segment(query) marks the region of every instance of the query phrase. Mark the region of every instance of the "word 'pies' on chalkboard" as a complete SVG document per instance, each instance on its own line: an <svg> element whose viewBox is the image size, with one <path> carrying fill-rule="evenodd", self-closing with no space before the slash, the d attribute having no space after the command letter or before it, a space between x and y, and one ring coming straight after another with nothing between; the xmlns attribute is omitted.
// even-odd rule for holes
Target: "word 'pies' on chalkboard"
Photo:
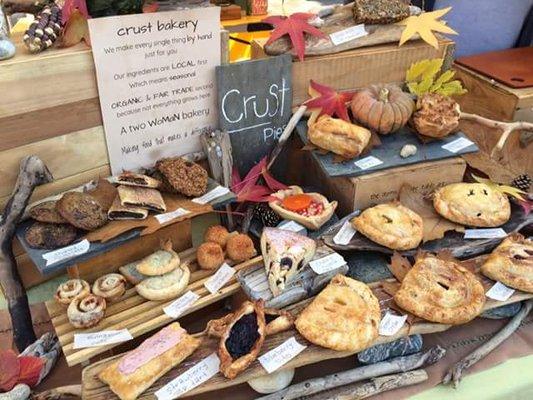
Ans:
<svg viewBox="0 0 533 400"><path fill-rule="evenodd" d="M220 66L216 68L218 88L219 126L221 130L226 130L230 135L233 152L234 165L238 168L241 176L247 173L251 167L272 150L283 131L291 116L292 92L292 60L290 55L281 56L243 62Z"/></svg>

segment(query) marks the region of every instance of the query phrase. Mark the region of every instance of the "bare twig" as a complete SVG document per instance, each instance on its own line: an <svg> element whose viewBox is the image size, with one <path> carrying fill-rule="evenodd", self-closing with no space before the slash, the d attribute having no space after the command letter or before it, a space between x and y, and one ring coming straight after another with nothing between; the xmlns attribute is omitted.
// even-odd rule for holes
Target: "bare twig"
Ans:
<svg viewBox="0 0 533 400"><path fill-rule="evenodd" d="M443 380L443 385L453 381L454 388L458 386L464 371L476 363L487 355L509 337L513 333L518 329L522 321L528 314L533 306L533 300L527 300L522 306L521 310L511 319L507 325L490 339L467 356L455 364L447 373Z"/></svg>
<svg viewBox="0 0 533 400"><path fill-rule="evenodd" d="M295 384L275 393L262 397L256 400L291 400L304 396L311 395L326 390L362 381L370 378L382 376L388 374L412 370L435 363L445 355L445 349L439 346L435 346L424 353L417 353L412 355L400 357L370 365L361 367L317 378L311 379Z"/></svg>
<svg viewBox="0 0 533 400"><path fill-rule="evenodd" d="M57 400L74 399L81 398L81 385L71 385L67 386L64 386L52 389L31 396L31 400Z"/></svg>

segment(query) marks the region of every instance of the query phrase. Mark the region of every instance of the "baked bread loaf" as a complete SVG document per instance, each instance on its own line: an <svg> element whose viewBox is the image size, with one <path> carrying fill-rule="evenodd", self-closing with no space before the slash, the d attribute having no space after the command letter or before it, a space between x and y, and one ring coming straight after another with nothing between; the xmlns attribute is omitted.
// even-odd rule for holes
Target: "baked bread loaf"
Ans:
<svg viewBox="0 0 533 400"><path fill-rule="evenodd" d="M67 306L76 298L83 298L90 294L91 288L89 284L85 280L79 279L71 279L59 285L56 291L55 296L55 300L60 304Z"/></svg>
<svg viewBox="0 0 533 400"><path fill-rule="evenodd" d="M89 328L97 325L105 316L106 302L104 298L93 294L89 294L82 298L78 297L74 298L67 308L67 318L73 327L82 329Z"/></svg>
<svg viewBox="0 0 533 400"><path fill-rule="evenodd" d="M433 201L434 207L438 214L451 221L468 226L479 227L496 227L501 225L509 220L511 213L511 209L509 200L505 194L483 183L454 183L439 189L435 192Z"/></svg>
<svg viewBox="0 0 533 400"><path fill-rule="evenodd" d="M224 252L222 248L219 244L211 242L205 242L198 247L197 252L197 261L200 268L207 270L211 270L218 269L224 262Z"/></svg>
<svg viewBox="0 0 533 400"><path fill-rule="evenodd" d="M159 276L171 272L179 266L181 261L179 256L172 248L172 242L168 240L162 244L161 249L147 256L138 262L136 266L137 271L142 274L148 276Z"/></svg>
<svg viewBox="0 0 533 400"><path fill-rule="evenodd" d="M75 192L66 192L59 201L58 199L56 208L63 218L67 220L70 224L78 228L89 231L96 230L107 223L107 213L97 200L87 193Z"/></svg>
<svg viewBox="0 0 533 400"><path fill-rule="evenodd" d="M304 338L317 345L339 351L346 351L357 352L368 347L377 338L380 321L380 309L378 300L366 284L342 275L336 275L331 281L300 314L297 318L295 324L297 330Z"/></svg>
<svg viewBox="0 0 533 400"><path fill-rule="evenodd" d="M257 253L253 242L249 236L245 234L234 234L229 236L227 241L226 248L227 256L232 260L236 262L243 262L255 256Z"/></svg>
<svg viewBox="0 0 533 400"><path fill-rule="evenodd" d="M398 250L407 250L416 248L422 240L423 236L423 220L418 214L397 202L391 202L377 205L366 209L358 216L352 219L351 223L357 231L371 240L388 248Z"/></svg>
<svg viewBox="0 0 533 400"><path fill-rule="evenodd" d="M110 273L98 278L94 283L92 288L93 294L103 297L108 302L112 302L120 299L125 292L126 288L126 280L121 274L115 273Z"/></svg>
<svg viewBox="0 0 533 400"><path fill-rule="evenodd" d="M340 119L333 118L324 114L314 123L308 128L308 138L311 143L322 149L330 151L347 159L358 157L369 143L371 136L371 132L365 128Z"/></svg>
<svg viewBox="0 0 533 400"><path fill-rule="evenodd" d="M33 248L50 249L54 249L65 246L73 242L77 236L77 229L73 226L69 224L48 223L40 222L34 222L25 233L25 239L29 246Z"/></svg>
<svg viewBox="0 0 533 400"><path fill-rule="evenodd" d="M431 254L422 253L418 255L415 264L407 273L394 297L395 302L403 309L419 317L429 321L453 325L465 323L473 319L481 313L485 302L485 293L482 285L474 274L454 260L445 260Z"/></svg>
<svg viewBox="0 0 533 400"><path fill-rule="evenodd" d="M506 238L490 255L481 268L482 274L496 281L499 281L507 286L533 294L533 240L527 239L522 235L515 233Z"/></svg>
<svg viewBox="0 0 533 400"><path fill-rule="evenodd" d="M166 184L171 188L173 192L180 193L192 197L196 197L201 196L207 192L208 176L207 171L199 165L193 162L177 157L179 158L168 158L160 160L156 163L156 168L161 174Z"/></svg>
<svg viewBox="0 0 533 400"><path fill-rule="evenodd" d="M59 213L56 208L57 201L53 200L51 201L45 201L34 206L29 210L29 216L35 220L40 222L58 224L62 224L69 223Z"/></svg>
<svg viewBox="0 0 533 400"><path fill-rule="evenodd" d="M161 301L173 299L182 294L187 287L190 277L190 271L187 265L182 264L170 272L159 276L152 276L143 280L135 286L137 292L141 296L148 300Z"/></svg>

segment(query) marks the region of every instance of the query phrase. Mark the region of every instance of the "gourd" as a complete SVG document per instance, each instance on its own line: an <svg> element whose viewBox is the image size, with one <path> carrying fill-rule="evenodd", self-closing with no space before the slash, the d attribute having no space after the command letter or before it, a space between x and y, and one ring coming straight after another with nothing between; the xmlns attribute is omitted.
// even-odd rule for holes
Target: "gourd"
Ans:
<svg viewBox="0 0 533 400"><path fill-rule="evenodd" d="M400 87L393 85L379 84L377 85L372 85L356 93L353 98L350 106L353 117L356 121L368 128L382 134L389 134L396 131L402 127L407 123L413 112L415 105L410 95L402 91Z"/></svg>

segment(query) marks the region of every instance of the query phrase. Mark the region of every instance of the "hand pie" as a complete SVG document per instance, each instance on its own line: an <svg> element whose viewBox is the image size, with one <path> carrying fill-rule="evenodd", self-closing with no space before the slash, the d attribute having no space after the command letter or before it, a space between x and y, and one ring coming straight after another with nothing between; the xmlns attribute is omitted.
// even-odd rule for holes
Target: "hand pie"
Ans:
<svg viewBox="0 0 533 400"><path fill-rule="evenodd" d="M149 211L143 208L131 206L123 206L121 203L120 198L121 197L117 196L108 211L108 218L111 220L143 220L147 218Z"/></svg>
<svg viewBox="0 0 533 400"><path fill-rule="evenodd" d="M484 288L474 274L453 260L445 260L430 254L419 254L417 258L415 264L407 273L394 297L395 302L403 309L419 317L429 321L453 325L465 323L473 319L481 313L485 302Z"/></svg>
<svg viewBox="0 0 533 400"><path fill-rule="evenodd" d="M143 208L149 210L157 212L165 212L167 208L165 203L159 191L155 189L142 187L122 185L118 187L118 192L122 206Z"/></svg>
<svg viewBox="0 0 533 400"><path fill-rule="evenodd" d="M434 207L438 214L451 221L468 226L481 227L496 227L501 225L509 220L511 212L510 203L506 195L483 183L456 183L445 186L435 192L433 201Z"/></svg>
<svg viewBox="0 0 533 400"><path fill-rule="evenodd" d="M136 268L139 273L148 276L159 276L170 272L177 268L180 264L180 257L172 248L172 242L168 240L163 243L163 244L161 249L147 256L138 262Z"/></svg>
<svg viewBox="0 0 533 400"><path fill-rule="evenodd" d="M173 368L177 366L195 351L201 343L201 339L189 335L176 321L143 342L139 347L127 353L100 372L98 376L121 400L134 400L157 381L161 377Z"/></svg>
<svg viewBox="0 0 533 400"><path fill-rule="evenodd" d="M368 347L378 336L378 332L380 321L380 309L378 300L366 284L341 275L336 275L321 293L316 296L309 306L303 310L296 320L295 325L300 334L309 341L317 345L339 351L357 352Z"/></svg>
<svg viewBox="0 0 533 400"><path fill-rule="evenodd" d="M218 354L220 361L220 371L227 379L233 379L241 372L249 366L257 357L265 339L265 319L263 302L261 300L254 303L247 301L235 312L232 319L226 327L219 344Z"/></svg>
<svg viewBox="0 0 533 400"><path fill-rule="evenodd" d="M136 290L140 296L153 301L162 301L176 298L178 296L185 290L189 282L190 276L190 271L187 265L182 264L180 266L168 273L160 276L152 276L143 280L135 286Z"/></svg>
<svg viewBox="0 0 533 400"><path fill-rule="evenodd" d="M119 185L134 186L150 188L156 189L160 187L161 182L153 178L146 175L136 173L128 171L124 171L124 172L120 174L117 178L117 182Z"/></svg>
<svg viewBox="0 0 533 400"><path fill-rule="evenodd" d="M407 250L417 248L423 237L423 220L418 214L397 202L380 204L365 210L358 216L350 221L356 230L373 241L388 248L398 250Z"/></svg>
<svg viewBox="0 0 533 400"><path fill-rule="evenodd" d="M320 148L330 151L347 159L355 158L360 155L363 150L369 143L371 136L371 132L367 129L340 119L333 118L324 114L314 123L309 127L308 136L310 142Z"/></svg>
<svg viewBox="0 0 533 400"><path fill-rule="evenodd" d="M499 281L507 286L533 294L533 240L524 238L521 234L513 234L505 239L491 254L481 268L482 274L496 281Z"/></svg>

